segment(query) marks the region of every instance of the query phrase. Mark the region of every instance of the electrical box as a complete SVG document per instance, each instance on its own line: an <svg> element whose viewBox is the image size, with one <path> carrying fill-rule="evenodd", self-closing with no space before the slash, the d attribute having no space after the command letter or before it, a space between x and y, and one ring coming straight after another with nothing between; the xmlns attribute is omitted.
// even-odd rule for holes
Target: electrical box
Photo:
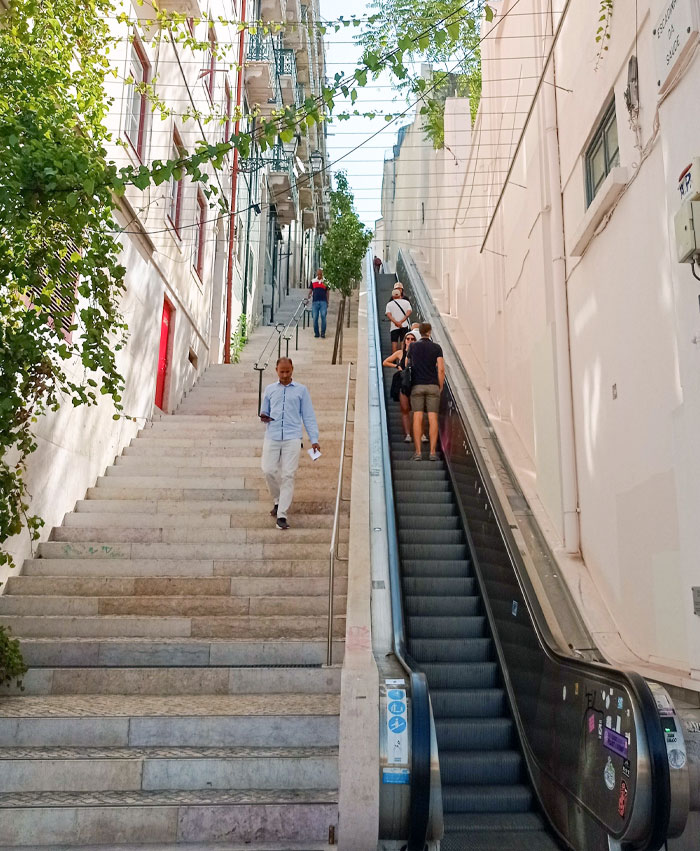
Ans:
<svg viewBox="0 0 700 851"><path fill-rule="evenodd" d="M680 175L678 181L678 190L681 202L692 201L700 201L700 158L697 157L692 159Z"/></svg>
<svg viewBox="0 0 700 851"><path fill-rule="evenodd" d="M685 201L674 217L675 233L678 263L693 262L700 254L700 201Z"/></svg>

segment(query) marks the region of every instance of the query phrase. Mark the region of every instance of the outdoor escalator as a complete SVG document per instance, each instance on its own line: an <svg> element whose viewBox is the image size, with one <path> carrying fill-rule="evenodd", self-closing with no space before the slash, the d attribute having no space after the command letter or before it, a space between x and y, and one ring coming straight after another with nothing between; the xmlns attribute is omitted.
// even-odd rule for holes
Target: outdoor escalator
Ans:
<svg viewBox="0 0 700 851"><path fill-rule="evenodd" d="M445 832L440 848L445 851L470 848L474 851L553 851L560 847L549 835L540 817L528 780L502 683L459 510L442 454L438 462L429 462L426 444L421 462L412 461L414 446L404 441L399 405L389 401L387 415L402 574L402 586L409 652L419 669L426 674L431 696L439 752ZM382 327L382 347L385 358L391 351L388 326ZM391 286L379 288L379 303L391 299ZM392 373L385 370L385 396L388 400Z"/></svg>
<svg viewBox="0 0 700 851"><path fill-rule="evenodd" d="M596 661L586 661L558 651L527 577L517 566L517 547L487 485L483 465L447 380L441 404L438 461L430 461L426 443L420 461L413 461L414 444L405 442L399 405L389 398L393 370L382 370L391 471L407 665L427 678L438 749L444 825L443 851L549 851L567 847L583 851L607 851L610 847L661 849L676 818L682 821L683 813L674 809L666 736L656 685L631 672L620 672ZM377 275L375 316L382 317L396 276ZM390 354L389 323L380 320L374 333L383 358Z"/></svg>

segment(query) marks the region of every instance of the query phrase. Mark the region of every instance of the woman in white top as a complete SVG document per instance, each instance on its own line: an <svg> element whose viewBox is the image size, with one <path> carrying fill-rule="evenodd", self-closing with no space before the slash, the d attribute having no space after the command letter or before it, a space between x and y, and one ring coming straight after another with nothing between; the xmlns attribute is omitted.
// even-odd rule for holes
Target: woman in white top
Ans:
<svg viewBox="0 0 700 851"><path fill-rule="evenodd" d="M402 289L396 288L392 292L392 300L386 304L385 312L391 324L391 337L392 353L396 352L399 346L410 327L410 323L409 318L412 312L412 309L409 301L403 297Z"/></svg>

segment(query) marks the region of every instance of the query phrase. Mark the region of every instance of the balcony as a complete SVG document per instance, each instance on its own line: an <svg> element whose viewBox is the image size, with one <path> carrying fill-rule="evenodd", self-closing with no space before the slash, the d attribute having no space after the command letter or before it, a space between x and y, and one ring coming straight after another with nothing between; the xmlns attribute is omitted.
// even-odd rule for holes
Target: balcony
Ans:
<svg viewBox="0 0 700 851"><path fill-rule="evenodd" d="M294 105L296 101L297 89L297 71L295 55L292 49L285 48L275 49L276 67L280 83L282 100L285 105Z"/></svg>
<svg viewBox="0 0 700 851"><path fill-rule="evenodd" d="M300 36L299 41L299 45L295 46L297 73L298 82L308 85L310 81L310 66L309 35L305 28L305 25L301 25L297 32ZM286 41L290 42L288 36Z"/></svg>
<svg viewBox="0 0 700 851"><path fill-rule="evenodd" d="M303 26L301 22L301 8L299 0L287 0L287 16L286 20L288 25L285 29L285 45L296 50L300 49L303 43Z"/></svg>
<svg viewBox="0 0 700 851"><path fill-rule="evenodd" d="M301 210L312 209L314 205L314 185L312 175L307 172L300 175L297 179L297 185L299 196L299 205Z"/></svg>
<svg viewBox="0 0 700 851"><path fill-rule="evenodd" d="M286 21L287 13L286 0L261 0L260 12L261 18L264 22L278 22L282 24Z"/></svg>
<svg viewBox="0 0 700 851"><path fill-rule="evenodd" d="M302 213L302 226L303 230L313 229L316 225L316 215L314 209L305 209Z"/></svg>
<svg viewBox="0 0 700 851"><path fill-rule="evenodd" d="M274 57L272 41L269 35L257 33L249 36L245 73L247 93L250 105L258 104L261 108L276 96L275 88L277 75L274 63Z"/></svg>
<svg viewBox="0 0 700 851"><path fill-rule="evenodd" d="M289 224L297 218L299 198L293 167L292 156L286 153L281 146L276 146L269 151L268 162L269 166L268 181L272 202L276 205L278 219L282 225Z"/></svg>

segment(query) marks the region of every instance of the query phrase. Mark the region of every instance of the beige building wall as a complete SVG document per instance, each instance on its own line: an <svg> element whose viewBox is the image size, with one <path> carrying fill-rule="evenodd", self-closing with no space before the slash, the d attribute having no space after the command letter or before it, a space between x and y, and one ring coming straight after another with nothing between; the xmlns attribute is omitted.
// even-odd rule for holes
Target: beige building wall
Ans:
<svg viewBox="0 0 700 851"><path fill-rule="evenodd" d="M385 169L382 228L394 259L399 248L410 250L425 275L504 446L554 548L564 562L576 551L608 608L613 630L621 636L629 654L700 688L700 618L693 613L691 586L699 584L700 527L694 520L699 500L700 458L695 445L700 414L698 285L687 266L676 262L673 217L679 205L676 179L692 157L700 155L700 111L688 108L700 89L700 60L694 35L681 78L660 98L653 32L666 3L616 0L608 49L597 57L598 4L569 4L556 48L519 147L518 143L563 5L522 0L509 16L510 2L502 0L493 24L484 24L482 101L473 126L462 98L447 101L445 150L432 151L417 121L407 129L399 153ZM614 95L621 161L604 182L589 208L586 203L585 156L592 136ZM640 110L630 114L624 104L630 56L638 59ZM497 214L493 212L512 163L511 171ZM696 0L682 0L697 15Z"/></svg>

